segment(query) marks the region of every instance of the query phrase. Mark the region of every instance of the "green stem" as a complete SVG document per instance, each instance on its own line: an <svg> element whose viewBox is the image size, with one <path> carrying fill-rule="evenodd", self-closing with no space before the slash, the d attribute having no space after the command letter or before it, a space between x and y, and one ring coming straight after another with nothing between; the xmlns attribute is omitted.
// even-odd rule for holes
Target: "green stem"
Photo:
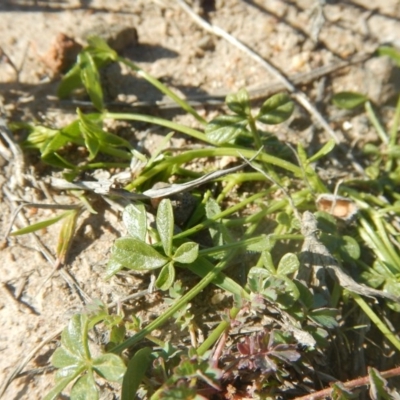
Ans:
<svg viewBox="0 0 400 400"><path fill-rule="evenodd" d="M213 247L208 249L204 249L199 251L199 256L214 256L220 253L224 253L230 250L237 248L247 248L252 245L256 245L260 243L264 240L267 240L265 235L255 237L226 244L224 245Z"/></svg>
<svg viewBox="0 0 400 400"><path fill-rule="evenodd" d="M248 121L250 129L252 133L254 140L256 149L259 149L263 147L263 144L260 136L257 129L254 118L250 115L248 117Z"/></svg>
<svg viewBox="0 0 400 400"><path fill-rule="evenodd" d="M216 221L224 218L236 212L250 203L260 198L264 197L267 193L266 191L255 194L246 199L222 212L215 215L212 218L208 219L201 223L189 229L174 236L174 240L183 238L189 236L202 230L206 228Z"/></svg>
<svg viewBox="0 0 400 400"><path fill-rule="evenodd" d="M361 227L359 229L359 234L375 253L378 259L384 262L390 269L393 274L398 273L398 268L395 266L400 265L400 262L398 265L395 260L392 258L391 253L387 248L383 240L378 236L376 232L368 222L364 218L360 218ZM397 259L397 255L395 258Z"/></svg>
<svg viewBox="0 0 400 400"><path fill-rule="evenodd" d="M221 147L223 148L209 148L190 150L176 156L166 158L157 164L153 165L151 169L144 172L130 185L125 189L130 190L142 184L148 180L153 176L169 168L172 164L179 165L186 163L198 158L212 157L227 156L240 157L240 155L250 159L258 154L258 161L271 164L293 173L298 177L302 177L302 172L300 168L291 163L263 152L259 153L254 150L243 149L241 148Z"/></svg>
<svg viewBox="0 0 400 400"><path fill-rule="evenodd" d="M397 102L395 114L393 121L393 123L389 133L389 149L396 145L397 141L398 133L398 129L400 121L400 94L397 101ZM396 159L396 156L392 155L389 158L388 162L386 163L385 170L388 172L390 172Z"/></svg>
<svg viewBox="0 0 400 400"><path fill-rule="evenodd" d="M175 131L181 132L200 140L210 144L213 144L203 133L199 131L184 125L179 124L175 122L152 116L142 114L130 113L113 113L107 112L103 114L103 118L108 118L116 120L131 120L145 122L166 127Z"/></svg>
<svg viewBox="0 0 400 400"><path fill-rule="evenodd" d="M147 73L135 64L132 62L122 57L118 57L117 61L118 61L126 65L135 71L138 75L142 77L155 87L174 101L184 110L188 113L192 115L197 120L204 125L207 123L186 101L178 96L162 83L158 80Z"/></svg>
<svg viewBox="0 0 400 400"><path fill-rule="evenodd" d="M219 273L227 266L229 260L223 260L215 266L213 270L206 274L206 275L200 282L174 303L171 307L145 328L121 344L112 349L112 353L119 353L142 340L154 330L159 328L167 322L176 312L185 307L187 303L195 297L211 283L217 278Z"/></svg>
<svg viewBox="0 0 400 400"><path fill-rule="evenodd" d="M365 109L370 120L372 124L376 130L378 135L384 144L388 144L389 143L389 139L386 132L384 128L380 122L374 110L370 101L365 102Z"/></svg>
<svg viewBox="0 0 400 400"><path fill-rule="evenodd" d="M210 349L223 333L229 329L231 325L230 321L221 321L221 322L213 331L207 338L197 349L197 354L200 356L204 355L204 353ZM230 312L229 316L231 320L236 318L236 317L240 310L239 308L233 307Z"/></svg>
<svg viewBox="0 0 400 400"><path fill-rule="evenodd" d="M351 295L359 306L371 320L382 333L388 341L390 341L397 350L400 351L400 342L398 338L392 333L384 323L374 312L366 302L357 294L350 292Z"/></svg>

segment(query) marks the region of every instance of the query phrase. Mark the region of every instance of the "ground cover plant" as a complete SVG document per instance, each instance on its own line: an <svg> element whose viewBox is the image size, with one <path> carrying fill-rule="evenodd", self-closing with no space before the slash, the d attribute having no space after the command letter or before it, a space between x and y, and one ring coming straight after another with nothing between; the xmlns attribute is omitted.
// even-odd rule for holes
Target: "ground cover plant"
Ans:
<svg viewBox="0 0 400 400"><path fill-rule="evenodd" d="M73 316L62 334L60 347L53 354L51 364L57 369L54 387L44 399L54 399L69 386L71 399L98 398L102 386L115 381L121 383L122 399L233 398L298 398L317 391L313 398L328 396L337 399L357 397L368 385L370 398L399 398L389 378L399 374L397 368L400 343L397 333L400 292L398 235L399 195L398 130L400 107L398 102L391 122L380 123L377 108L362 94L347 92L337 93L331 100L336 106L349 109L363 106L382 143L365 145L364 179L347 179L335 188L329 187L317 173L316 164L331 156L337 157L334 140L328 141L312 154L299 144L294 148L277 140L268 126L282 123L290 117L295 105L287 94L276 94L254 108L245 89L226 97L226 111L208 122L192 107L136 65L120 56L99 38L92 38L60 85L59 96L65 97L84 87L96 111L88 113L78 109L76 121L61 129L15 123L11 129L29 131L23 146L27 150L39 151L42 162L62 171L64 184L72 183L70 195L76 197L76 206L53 218L12 233L16 235L32 232L59 221L63 221L57 253L60 264L65 259L81 213L95 211L91 203L94 194L112 198L124 207L122 214L127 234L115 241L105 272L105 279L129 271L154 275L154 290L159 290L165 311L147 324L134 315L125 315L122 308L113 314L101 301L88 305L84 311ZM105 104L100 76L100 70L113 61L123 63L172 99L197 121L197 129L143 113L109 112ZM140 121L164 127L174 133L183 134L202 146L183 151L168 149L168 133L162 146L150 157L134 148L128 140L106 130L106 120ZM200 340L197 329L202 320L198 301L208 295L217 287L226 297L226 307L218 313L219 322ZM114 182L76 185L83 173L99 169L129 169L135 160L142 164L132 178L122 185ZM190 165L223 156L232 158L235 166L214 176L205 166L201 171L189 169ZM180 332L179 337L158 337L153 333L167 325ZM361 381L350 381L356 362L364 361L357 372L365 378ZM94 346L92 338L99 330L106 339L101 346ZM398 61L400 55L391 49L383 47L380 51ZM387 371L380 369L379 357L389 355ZM79 159L72 149L82 145L87 151ZM171 181L172 177L175 183L157 189L154 184ZM187 218L179 217L190 206Z"/></svg>

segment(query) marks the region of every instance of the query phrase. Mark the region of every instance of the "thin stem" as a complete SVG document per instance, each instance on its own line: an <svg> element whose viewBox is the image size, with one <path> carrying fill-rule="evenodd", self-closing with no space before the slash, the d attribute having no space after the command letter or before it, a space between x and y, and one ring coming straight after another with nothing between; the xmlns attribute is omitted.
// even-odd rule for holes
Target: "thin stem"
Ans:
<svg viewBox="0 0 400 400"><path fill-rule="evenodd" d="M301 169L295 165L289 162L265 153L265 152L258 153L258 151L239 148L229 147L218 148L210 147L209 148L190 150L176 156L168 157L161 161L157 164L153 165L151 169L144 172L130 185L125 189L130 190L142 184L147 181L153 176L163 171L173 165L180 165L191 161L198 158L208 157L229 156L240 157L239 152L243 156L249 159L255 156L257 156L258 161L271 164L279 167L287 171L294 173L297 177L301 177Z"/></svg>
<svg viewBox="0 0 400 400"><path fill-rule="evenodd" d="M215 266L213 270L208 273L200 282L179 299L167 310L155 320L152 322L145 328L121 344L115 347L111 351L114 353L119 353L145 338L148 335L154 330L159 328L167 322L176 312L185 307L187 303L195 297L213 281L218 275L228 264L228 259L222 261Z"/></svg>
<svg viewBox="0 0 400 400"><path fill-rule="evenodd" d="M210 349L223 333L229 329L231 325L229 321L221 321L221 322L213 331L207 338L197 349L197 354L200 356L204 355L204 353ZM234 319L236 317L240 310L239 308L233 307L230 312L230 316L229 314L230 319Z"/></svg>
<svg viewBox="0 0 400 400"><path fill-rule="evenodd" d="M389 143L389 139L386 132L384 128L380 122L374 110L370 101L365 102L365 109L370 120L376 130L378 135L384 144L388 144Z"/></svg>
<svg viewBox="0 0 400 400"><path fill-rule="evenodd" d="M263 191L265 192L258 193L229 208L226 210L213 216L212 218L208 219L201 223L189 229L174 236L173 240L184 238L204 229L209 226L216 221L236 212L248 204L256 200L265 196L267 192Z"/></svg>
<svg viewBox="0 0 400 400"><path fill-rule="evenodd" d="M197 120L204 125L207 123L186 101L178 96L161 82L155 78L148 74L134 63L122 57L118 57L117 61L118 61L126 65L135 71L140 76L147 80L151 84L174 101L184 110L188 113L192 115Z"/></svg>
<svg viewBox="0 0 400 400"><path fill-rule="evenodd" d="M255 144L256 149L259 149L263 147L263 144L260 136L257 129L254 118L250 115L248 117L249 126L253 136Z"/></svg>
<svg viewBox="0 0 400 400"><path fill-rule="evenodd" d="M202 132L178 123L160 118L152 116L142 114L132 113L113 113L107 112L103 114L103 118L108 118L116 120L132 120L145 122L166 127L175 131L179 131L204 142L211 144L213 144Z"/></svg>
<svg viewBox="0 0 400 400"><path fill-rule="evenodd" d="M386 339L390 341L397 350L400 351L400 341L388 328L384 323L374 312L367 303L363 300L361 296L357 294L350 292L351 295L360 307L376 326L383 334L386 338Z"/></svg>

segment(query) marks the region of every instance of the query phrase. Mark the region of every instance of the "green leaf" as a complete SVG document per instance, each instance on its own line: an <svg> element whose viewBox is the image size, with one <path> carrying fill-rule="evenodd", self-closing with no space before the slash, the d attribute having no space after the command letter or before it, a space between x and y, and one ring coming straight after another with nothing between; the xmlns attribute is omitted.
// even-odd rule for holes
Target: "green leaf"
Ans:
<svg viewBox="0 0 400 400"><path fill-rule="evenodd" d="M379 147L371 143L366 143L363 148L363 154L370 155L379 155L381 151L380 151Z"/></svg>
<svg viewBox="0 0 400 400"><path fill-rule="evenodd" d="M64 135L63 134L61 129L60 131L58 131L56 135L55 135L44 143L40 150L41 152L42 157L45 157L50 154L60 149L61 148L71 140L66 136Z"/></svg>
<svg viewBox="0 0 400 400"><path fill-rule="evenodd" d="M317 323L324 327L329 328L327 329L332 329L338 326L338 322L337 322L336 318L338 314L338 310L337 309L329 308L322 308L320 309L312 310L309 315L310 318Z"/></svg>
<svg viewBox="0 0 400 400"><path fill-rule="evenodd" d="M105 280L109 279L114 275L124 268L124 264L123 266L121 263L114 259L111 257L107 264L106 271Z"/></svg>
<svg viewBox="0 0 400 400"><path fill-rule="evenodd" d="M80 370L76 370L72 369L66 370L65 368L61 370L57 372L56 384L46 396L44 396L43 400L53 400L57 399L60 393L67 387L69 383L73 381L81 372ZM59 374L59 372L61 371L65 374Z"/></svg>
<svg viewBox="0 0 400 400"><path fill-rule="evenodd" d="M331 139L315 154L308 159L308 163L313 163L317 161L321 158L324 157L330 153L334 148L336 143L335 142L333 139Z"/></svg>
<svg viewBox="0 0 400 400"><path fill-rule="evenodd" d="M241 286L232 279L228 277L224 274L221 271L213 281L213 283L217 286L230 293L234 294L235 296L242 297L246 295L245 291L242 286ZM202 257L198 257L192 264L188 264L187 268L199 276L203 278L209 273L213 271L214 265L209 262L206 258Z"/></svg>
<svg viewBox="0 0 400 400"><path fill-rule="evenodd" d="M278 124L283 122L288 119L291 115L294 108L294 104L288 95L284 93L279 93L274 95L265 101L262 106L256 118L259 121L266 124Z"/></svg>
<svg viewBox="0 0 400 400"><path fill-rule="evenodd" d="M79 216L81 212L81 209L76 209L72 211L64 220L61 227L58 240L56 252L58 259L64 262L76 231L76 224Z"/></svg>
<svg viewBox="0 0 400 400"><path fill-rule="evenodd" d="M62 219L67 217L70 216L73 210L69 210L53 218L48 219L31 225L13 232L9 234L13 236L21 235L33 232L47 227L53 224L54 224Z"/></svg>
<svg viewBox="0 0 400 400"><path fill-rule="evenodd" d="M261 282L261 281L270 277L271 275L270 271L266 270L268 269L257 267L251 267L249 271L247 277L248 279L252 278L251 279L255 278Z"/></svg>
<svg viewBox="0 0 400 400"><path fill-rule="evenodd" d="M82 86L83 84L81 76L81 70L79 64L75 64L63 77L58 87L57 94L59 98L65 98L74 90Z"/></svg>
<svg viewBox="0 0 400 400"><path fill-rule="evenodd" d="M97 373L108 381L117 382L122 382L122 379L126 370L126 367L123 361L118 355L114 354L108 353L95 358L93 361L93 368Z"/></svg>
<svg viewBox="0 0 400 400"><path fill-rule="evenodd" d="M86 89L93 104L99 111L103 110L104 106L103 101L103 92L101 86L100 80L100 76L95 62L91 54L86 51L82 51L78 56L78 62L80 70L81 79Z"/></svg>
<svg viewBox="0 0 400 400"><path fill-rule="evenodd" d="M275 242L273 238L269 235L262 234L256 239L259 239L253 242L252 242L245 247L246 251L256 252L260 252L272 250L274 246Z"/></svg>
<svg viewBox="0 0 400 400"><path fill-rule="evenodd" d="M339 382L336 382L331 385L332 390L331 395L330 395L332 400L344 400L357 399L359 398L359 394L355 393L351 393L351 391L344 386L343 383Z"/></svg>
<svg viewBox="0 0 400 400"><path fill-rule="evenodd" d="M228 242L232 242L232 238L228 230L225 225L223 225L220 221L216 221L210 225L209 230L214 246L221 246ZM213 197L208 198L205 206L205 210L207 218L211 220L215 216L221 213L221 210L217 202Z"/></svg>
<svg viewBox="0 0 400 400"><path fill-rule="evenodd" d="M186 242L188 243L184 243L178 248L173 256L173 261L185 264L189 264L193 262L197 259L198 256L199 246L197 243L191 242Z"/></svg>
<svg viewBox="0 0 400 400"><path fill-rule="evenodd" d="M77 112L79 117L79 125L86 145L89 151L90 155L90 159L95 158L101 146L110 147L117 147L121 146L131 148L130 144L125 140L113 134L104 131L101 126L102 121L97 118L97 114L93 115L84 115L78 108Z"/></svg>
<svg viewBox="0 0 400 400"><path fill-rule="evenodd" d="M286 308L286 309L290 307L298 300L300 296L300 292L297 287L293 280L289 278L285 275L276 275L276 278L281 279L285 284L285 292L281 294L279 294L278 298L278 302L279 302L281 307Z"/></svg>
<svg viewBox="0 0 400 400"><path fill-rule="evenodd" d="M307 286L301 282L297 280L292 281L294 282L298 290L299 294L299 298L306 308L309 309L313 306L314 298L313 294Z"/></svg>
<svg viewBox="0 0 400 400"><path fill-rule="evenodd" d="M297 271L299 267L300 263L296 255L292 253L286 253L281 259L278 266L277 270L277 274L282 275L286 275L291 274Z"/></svg>
<svg viewBox="0 0 400 400"><path fill-rule="evenodd" d="M172 255L172 240L174 233L174 218L172 206L170 199L163 199L158 206L156 220L157 231L160 237L162 245L166 255L169 257Z"/></svg>
<svg viewBox="0 0 400 400"><path fill-rule="evenodd" d="M369 395L372 400L393 400L398 399L397 392L393 391L388 387L388 383L375 368L369 367L368 370L369 380L370 386Z"/></svg>
<svg viewBox="0 0 400 400"><path fill-rule="evenodd" d="M142 203L134 203L136 204L131 204L126 207L125 208L122 216L124 224L128 231L129 235L140 240L145 241L146 234L147 230L147 219L145 207Z"/></svg>
<svg viewBox="0 0 400 400"><path fill-rule="evenodd" d="M242 117L246 117L250 115L250 105L248 92L244 87L237 92L238 93L230 94L227 96L225 101L230 110Z"/></svg>
<svg viewBox="0 0 400 400"><path fill-rule="evenodd" d="M63 330L61 338L61 343L64 348L73 355L80 358L84 360L91 356L86 351L87 341L87 329L88 319L85 314L76 314L70 320L67 327Z"/></svg>
<svg viewBox="0 0 400 400"><path fill-rule="evenodd" d="M264 266L269 273L273 275L276 274L276 269L273 262L271 254L268 250L266 250L262 252L261 259L263 263Z"/></svg>
<svg viewBox="0 0 400 400"><path fill-rule="evenodd" d="M47 154L46 156L42 156L42 161L47 164L51 165L57 168L64 169L70 169L74 171L76 171L79 169L75 165L70 163L64 158L57 153L55 152L53 153Z"/></svg>
<svg viewBox="0 0 400 400"><path fill-rule="evenodd" d="M344 244L345 245L341 246L341 250L349 257L354 260L356 260L360 258L361 252L360 247L358 243L354 238L350 236L345 235L342 237Z"/></svg>
<svg viewBox="0 0 400 400"><path fill-rule="evenodd" d="M77 112L79 119L79 126L80 130L91 136L96 139L102 144L106 146L119 147L125 147L131 149L132 147L128 141L114 134L104 131L102 127L103 122L100 114L95 113L91 114L83 114L78 108Z"/></svg>
<svg viewBox="0 0 400 400"><path fill-rule="evenodd" d="M146 347L137 351L134 355L130 360L128 364L127 370L124 376L122 386L122 391L121 400L132 400L136 399L136 393L145 375L146 371L150 364L152 359L151 357L152 349L148 347Z"/></svg>
<svg viewBox="0 0 400 400"><path fill-rule="evenodd" d="M60 130L51 129L44 126L39 125L35 126L29 125L25 127L29 130L29 135L23 143L23 148L32 148L39 149L41 152L43 147L47 143L52 140L59 134Z"/></svg>
<svg viewBox="0 0 400 400"><path fill-rule="evenodd" d="M118 238L115 242L111 259L127 268L139 271L158 269L167 263L168 259L156 251L153 247L142 241L135 238Z"/></svg>
<svg viewBox="0 0 400 400"><path fill-rule="evenodd" d="M389 46L380 46L377 50L377 54L380 56L387 56L391 58L396 64L399 68L400 66L400 52L396 48Z"/></svg>
<svg viewBox="0 0 400 400"><path fill-rule="evenodd" d="M52 356L51 361L52 365L57 368L63 368L67 367L80 366L83 362L81 357L71 353L64 347L58 347L54 352Z"/></svg>
<svg viewBox="0 0 400 400"><path fill-rule="evenodd" d="M87 40L89 45L87 51L94 56L96 60L100 60L103 64L107 61L116 61L118 58L118 54L109 46L105 40L97 36L91 36L87 38Z"/></svg>
<svg viewBox="0 0 400 400"><path fill-rule="evenodd" d="M335 94L332 98L332 100L333 104L340 108L347 109L352 109L357 107L363 104L367 101L368 101L368 97L362 94L354 92L342 92Z"/></svg>
<svg viewBox="0 0 400 400"><path fill-rule="evenodd" d="M160 290L165 291L169 289L172 285L174 283L175 277L175 269L173 263L174 262L169 262L168 264L163 267L156 281L156 285Z"/></svg>
<svg viewBox="0 0 400 400"><path fill-rule="evenodd" d="M77 380L71 390L70 397L71 400L98 400L99 395L95 381L93 375L93 373L89 370L88 372Z"/></svg>
<svg viewBox="0 0 400 400"><path fill-rule="evenodd" d="M247 119L245 119L241 116L233 115L224 115L215 118L206 125L205 131L207 138L216 144L222 144L231 141L241 134L249 132L245 128L246 122L247 124Z"/></svg>

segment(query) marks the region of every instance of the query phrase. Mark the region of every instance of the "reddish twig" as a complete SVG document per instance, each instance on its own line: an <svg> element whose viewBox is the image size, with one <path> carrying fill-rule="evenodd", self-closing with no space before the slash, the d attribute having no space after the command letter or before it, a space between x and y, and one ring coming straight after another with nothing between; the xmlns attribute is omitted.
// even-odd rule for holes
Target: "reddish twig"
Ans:
<svg viewBox="0 0 400 400"><path fill-rule="evenodd" d="M296 397L295 400L315 400L324 398L331 395L333 388L329 388L300 397ZM343 386L347 389L355 389L369 384L370 380L369 376L364 376L366 377L359 378L343 383ZM400 367L398 367L393 369L382 372L379 374L385 379L397 376L400 376Z"/></svg>

